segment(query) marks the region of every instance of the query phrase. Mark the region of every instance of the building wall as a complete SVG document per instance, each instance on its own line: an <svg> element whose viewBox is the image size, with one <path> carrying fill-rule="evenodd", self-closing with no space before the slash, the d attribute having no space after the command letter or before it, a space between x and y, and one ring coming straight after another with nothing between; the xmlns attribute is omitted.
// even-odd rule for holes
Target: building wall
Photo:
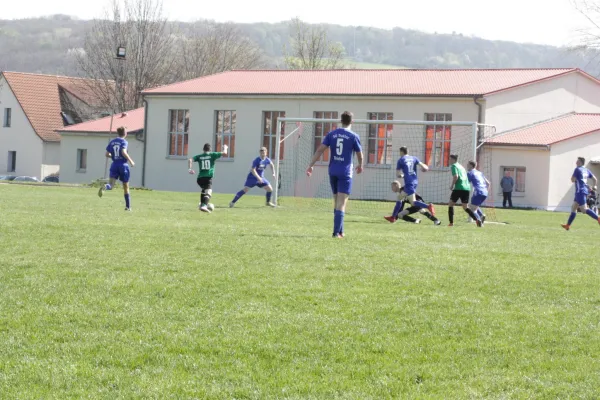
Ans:
<svg viewBox="0 0 600 400"><path fill-rule="evenodd" d="M569 211L574 199L574 184L570 181L573 171L576 167L576 163L577 157L585 157L587 163L591 159L600 156L600 131L554 144L551 148L550 177L551 176L548 195L549 209L560 211ZM598 178L599 169L588 164L587 166Z"/></svg>
<svg viewBox="0 0 600 400"><path fill-rule="evenodd" d="M485 123L495 125L497 133L531 124L572 112L600 112L600 85L585 77L580 74L572 73L564 76L509 90L488 96L485 101Z"/></svg>
<svg viewBox="0 0 600 400"><path fill-rule="evenodd" d="M108 170L110 167L111 161L104 156L109 139L107 134L97 135L89 135L73 133L65 134L63 132L62 136L60 154L60 181L64 183L88 183L105 176L108 178ZM143 143L139 141L132 135L127 138L128 144L128 153L136 164L131 170L130 186L134 187L141 187L141 171L143 152ZM87 162L86 169L81 171L77 171L77 165L78 149L87 149Z"/></svg>
<svg viewBox="0 0 600 400"><path fill-rule="evenodd" d="M453 121L477 121L477 108L472 100L440 99L337 99L315 98L310 99L266 98L171 98L149 97L147 144L146 186L155 190L197 191L196 179L187 174L187 158L202 152L203 145L207 142L214 145L215 110L236 110L236 125L235 160L218 161L213 187L216 192L233 193L241 188L252 162L262 145L263 111L286 111L286 117L312 118L315 111L353 111L355 119L367 119L367 112L392 112L395 120L423 120L425 113L451 113ZM424 129L421 125L398 129L393 138L394 153L391 166L375 168L368 167L362 176L357 177L353 198L368 198L373 191L388 192L389 182L394 179L398 148L402 145L411 146L411 153L424 158ZM189 154L186 158L168 158L168 109L188 109L190 113ZM304 178L303 173L314 149L311 143L296 154L297 166L291 166L294 155L289 146L292 138L286 141L285 157L289 164L280 166L282 170L294 171L283 178L288 180L287 187L291 190L293 175L298 177L297 186ZM470 127L453 128L452 151L468 151L471 155L471 142L472 132ZM447 178L447 170L422 175L423 187L427 187L427 179L443 181L444 186L450 182ZM353 129L361 135L365 154L367 143L367 133L364 126L354 124ZM316 177L326 174L316 172L309 184L312 190L327 184ZM313 134L311 128L305 124L304 132L309 135ZM294 128L289 126L285 128L288 133ZM316 169L326 170L326 166L320 166ZM414 139L406 140L407 134ZM448 197L445 190L443 197ZM436 195L433 189L431 195Z"/></svg>
<svg viewBox="0 0 600 400"><path fill-rule="evenodd" d="M486 148L487 156L480 160L481 170L486 166L486 174L491 183L491 198L487 200L497 206L502 206L502 191L500 185L500 181L503 175L503 167L526 167L525 189L525 193L517 193L513 192L512 198L514 207L530 207L544 209L548 208L548 194L550 171L550 151L545 149L535 148L500 147L495 146Z"/></svg>
<svg viewBox="0 0 600 400"><path fill-rule="evenodd" d="M44 142L43 147L43 162L41 166L41 179L51 174L59 173L60 161L60 142Z"/></svg>
<svg viewBox="0 0 600 400"><path fill-rule="evenodd" d="M0 174L5 174L43 178L41 175L42 171L41 167L43 156L43 142L33 129L14 94L5 80L4 77L0 77ZM16 151L16 172L8 172L8 151ZM11 108L11 127L4 127L4 108Z"/></svg>

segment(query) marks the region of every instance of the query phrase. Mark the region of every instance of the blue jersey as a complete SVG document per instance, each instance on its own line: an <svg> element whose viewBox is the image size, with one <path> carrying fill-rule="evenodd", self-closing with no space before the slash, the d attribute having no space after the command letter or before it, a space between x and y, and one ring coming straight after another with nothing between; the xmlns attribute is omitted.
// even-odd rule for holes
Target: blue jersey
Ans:
<svg viewBox="0 0 600 400"><path fill-rule="evenodd" d="M471 182L473 189L473 195L475 196L479 195L484 196L488 196L488 190L486 181L484 176L482 172L474 169L467 173L467 177L469 182Z"/></svg>
<svg viewBox="0 0 600 400"><path fill-rule="evenodd" d="M405 186L415 186L418 184L417 169L418 166L421 162L417 157L408 155L404 155L398 160L396 169L402 171L404 178L404 182Z"/></svg>
<svg viewBox="0 0 600 400"><path fill-rule="evenodd" d="M322 144L330 148L330 153L329 174L333 176L344 177L352 177L353 169L353 153L362 151L359 136L355 133L348 129L339 128L330 132L329 132L323 140Z"/></svg>
<svg viewBox="0 0 600 400"><path fill-rule="evenodd" d="M111 140L105 150L110 153L113 163L123 164L127 163L127 159L123 155L122 151L127 149L128 143L124 138L119 137Z"/></svg>
<svg viewBox="0 0 600 400"><path fill-rule="evenodd" d="M594 175L587 168L583 167L577 167L574 171L573 175L572 175L575 179L576 194L585 194L585 195L589 194L587 183L587 180L594 177Z"/></svg>
<svg viewBox="0 0 600 400"><path fill-rule="evenodd" d="M259 157L258 157L253 161L252 165L252 169L256 169L257 174L262 178L264 177L264 172L267 166L271 164L271 160L267 157L263 160ZM248 175L248 179L256 179L254 175L253 175L251 171Z"/></svg>

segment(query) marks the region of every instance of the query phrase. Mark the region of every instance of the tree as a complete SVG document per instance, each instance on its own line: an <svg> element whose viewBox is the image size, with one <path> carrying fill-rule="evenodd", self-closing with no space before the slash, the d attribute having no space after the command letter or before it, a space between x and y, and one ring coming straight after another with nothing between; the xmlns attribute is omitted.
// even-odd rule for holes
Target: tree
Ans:
<svg viewBox="0 0 600 400"><path fill-rule="evenodd" d="M346 64L344 60L344 49L341 44L331 42L328 38L327 30L322 25L310 25L305 23L297 17L291 20L290 51L284 46L284 56L285 64L288 69L306 69L310 70L329 69L338 69L345 68Z"/></svg>
<svg viewBox="0 0 600 400"><path fill-rule="evenodd" d="M190 79L234 69L255 69L264 66L262 51L255 43L243 36L234 23L222 23L206 22L202 24L197 23L192 28L187 36L182 38L178 45L178 54L177 79L182 80Z"/></svg>
<svg viewBox="0 0 600 400"><path fill-rule="evenodd" d="M580 37L577 44L570 49L575 52L580 56L589 60L589 63L595 62L597 64L600 57L600 2L592 0L571 0L571 3L577 11L585 17L589 24L589 27L578 30Z"/></svg>
<svg viewBox="0 0 600 400"><path fill-rule="evenodd" d="M122 4L118 0L114 0L103 19L95 20L85 36L83 50L76 55L78 67L85 77L94 79L86 82L91 93L109 108L115 103L116 113L142 106L142 100L140 92L145 89L172 82L174 78L172 71L174 60L174 39L168 21L162 15L162 3L158 0L123 0ZM118 46L126 47L126 60L115 59Z"/></svg>

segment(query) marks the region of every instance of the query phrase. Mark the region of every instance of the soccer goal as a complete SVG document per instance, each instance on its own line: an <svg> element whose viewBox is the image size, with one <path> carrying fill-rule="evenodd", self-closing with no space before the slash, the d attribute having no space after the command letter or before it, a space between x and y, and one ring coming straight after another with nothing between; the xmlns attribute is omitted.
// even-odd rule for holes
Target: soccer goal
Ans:
<svg viewBox="0 0 600 400"><path fill-rule="evenodd" d="M487 176L490 172L487 157L480 146L481 139L491 136L492 127L470 122L451 122L442 117L435 121L372 120L353 120L352 130L360 136L364 157L364 172L354 176L352 192L347 212L355 214L390 212L390 202L396 201L396 195L390 190L391 182L396 179L396 163L399 157L399 147L407 146L410 154L416 156L431 168L427 173L419 172L419 185L418 192L426 202L444 204L448 202L452 179L450 171L450 154L458 154L460 163L466 167L468 160L477 160L480 168ZM274 191L275 199L280 206L292 208L331 211L333 204L328 175L329 149L324 153L320 162L316 163L312 176L308 177L305 172L312 157L325 135L339 126L340 122L336 119L296 118L280 118L276 138L275 161L278 174ZM493 206L493 197L487 203Z"/></svg>

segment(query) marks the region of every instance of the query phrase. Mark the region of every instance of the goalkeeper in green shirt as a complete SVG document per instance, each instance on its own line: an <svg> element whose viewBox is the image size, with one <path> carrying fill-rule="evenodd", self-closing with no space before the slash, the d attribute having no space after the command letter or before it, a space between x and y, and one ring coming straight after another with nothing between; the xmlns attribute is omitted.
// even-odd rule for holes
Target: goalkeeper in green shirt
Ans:
<svg viewBox="0 0 600 400"><path fill-rule="evenodd" d="M461 205L467 214L476 221L478 220L472 210L468 208L471 187L468 179L466 170L462 165L458 163L458 155L452 154L450 156L452 177L453 177L452 183L450 188L451 192L450 200L448 210L449 226L454 226L454 207L459 200L461 201Z"/></svg>
<svg viewBox="0 0 600 400"><path fill-rule="evenodd" d="M211 145L207 142L203 148L203 153L197 155L192 158L188 159L188 172L193 175L195 172L192 168L192 163L197 161L199 168L197 179L197 184L200 186L201 190L199 209L204 212L210 213L208 206L212 193L212 178L214 177L215 167L215 161L225 155L227 155L228 147L227 145L223 145L223 152L211 152Z"/></svg>

